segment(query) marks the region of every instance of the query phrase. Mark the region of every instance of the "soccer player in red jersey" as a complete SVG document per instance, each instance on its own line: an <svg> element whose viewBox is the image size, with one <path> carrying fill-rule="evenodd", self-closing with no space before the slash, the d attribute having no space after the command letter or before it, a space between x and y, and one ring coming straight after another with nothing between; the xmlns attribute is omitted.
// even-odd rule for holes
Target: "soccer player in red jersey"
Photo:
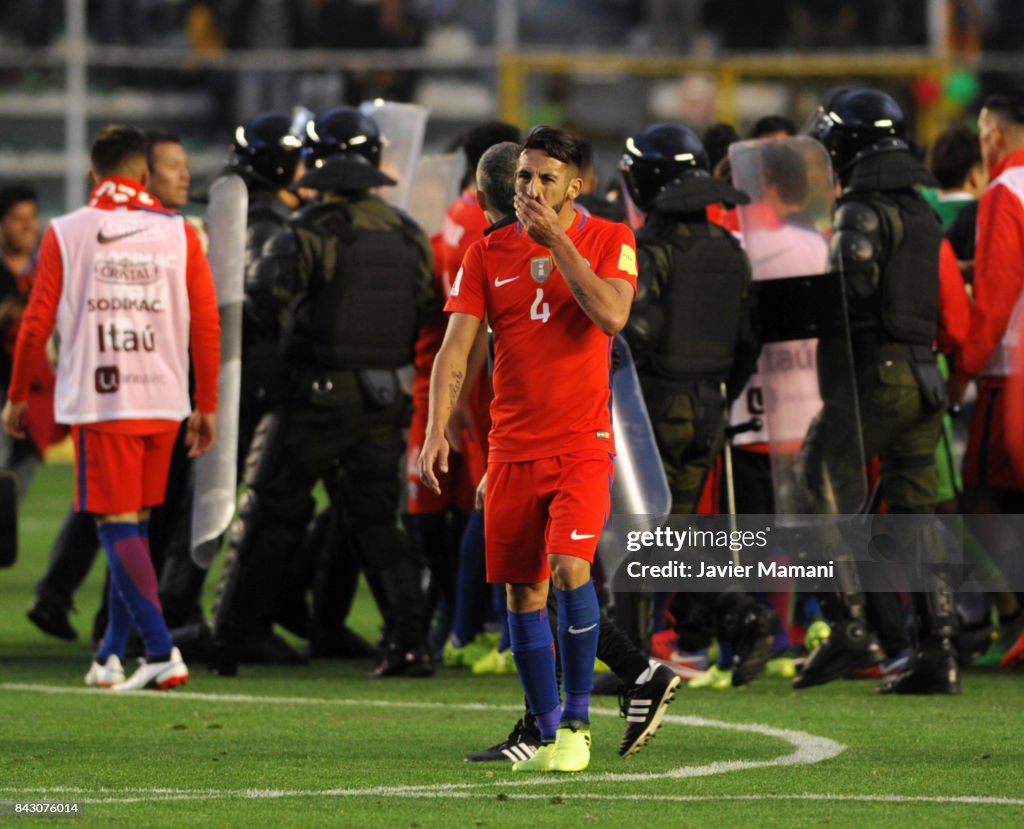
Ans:
<svg viewBox="0 0 1024 829"><path fill-rule="evenodd" d="M597 542L609 512L614 450L609 407L612 336L624 327L636 289L636 252L632 232L625 226L582 215L572 204L581 189L579 144L569 135L547 127L536 127L524 140L516 168L515 223L500 228L470 248L455 280L446 309L452 316L431 377L430 414L419 470L425 483L437 492L436 466L446 472L449 449L444 430L464 380L468 354L485 316L494 332L495 353L485 510L488 582L506 584L509 626L516 665L531 709L536 716L544 745L532 758L514 764L517 771L581 771L590 764L589 703L599 624L599 608L590 573ZM558 635L565 690L565 708L560 703L546 603L549 577L554 583L559 610Z"/></svg>
<svg viewBox="0 0 1024 829"><path fill-rule="evenodd" d="M172 687L186 682L189 673L163 619L148 542L148 512L164 500L170 457L181 419L188 417L186 443L193 458L212 447L216 431L217 383L220 358L220 326L212 275L197 233L147 192L146 137L136 129L114 125L101 132L91 148L91 178L95 187L88 205L53 221L41 244L36 281L19 331L3 424L8 434L23 438L28 412L28 389L31 367L39 361L54 325L62 343L56 382L56 420L70 425L75 449L76 509L93 514L111 568L109 624L85 683L122 690ZM139 629L148 658L127 681L121 664L133 625ZM191 412L188 383L190 351L195 374L196 411Z"/></svg>

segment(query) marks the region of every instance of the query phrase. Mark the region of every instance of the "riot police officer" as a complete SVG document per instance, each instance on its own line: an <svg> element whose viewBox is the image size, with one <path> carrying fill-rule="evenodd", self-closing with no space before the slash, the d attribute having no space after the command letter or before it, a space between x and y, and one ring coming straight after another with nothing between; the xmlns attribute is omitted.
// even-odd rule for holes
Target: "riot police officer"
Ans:
<svg viewBox="0 0 1024 829"><path fill-rule="evenodd" d="M950 581L941 573L941 548L934 523L900 521L898 515L934 513L938 482L934 459L946 391L933 348L938 322L939 251L943 233L938 218L915 188L934 181L907 147L903 111L889 95L875 89L857 88L832 91L808 129L829 150L842 190L833 222L832 267L842 272L864 457L881 459L880 494L894 519L889 525L908 565L914 565L916 576L930 581L930 589L913 595L920 642L908 671L878 690L902 693L956 693L960 688L953 642L957 626ZM833 635L812 653L794 685L799 688L827 682L855 668L879 662L884 657L876 637L864 624L864 596L853 570L836 564L841 572L841 602L833 603ZM836 384L848 374L835 364L844 357L822 340L818 361L824 407L809 441L826 461L849 436L849 422L830 418L830 400L843 394ZM833 469L836 480L862 471Z"/></svg>
<svg viewBox="0 0 1024 829"><path fill-rule="evenodd" d="M293 131L292 118L285 113L264 112L246 121L235 130L227 172L237 173L247 185L249 199L247 214L245 261L248 287L264 244L283 226L299 203L288 189L293 182L301 158L302 138ZM259 419L276 404L280 362L277 355L276 307L261 309L258 304L258 293L247 289L243 316L242 341L243 354L238 437L239 473Z"/></svg>
<svg viewBox="0 0 1024 829"><path fill-rule="evenodd" d="M322 199L302 209L268 241L250 279L249 292L262 306L281 309L279 346L289 379L276 410L259 423L246 469L247 491L231 541L239 563L222 588L214 628L219 670L230 674L237 665L236 649L250 623L273 611L277 583L310 518L310 490L322 479L333 506L345 514L352 542L384 615L384 658L370 676L428 676L434 671L425 640L429 620L421 582L421 568L407 535L395 524L400 488L397 472L403 451L402 429L408 419L408 403L397 382L396 369L410 361L417 327L432 312L432 256L426 236L414 222L373 193L372 188L395 183L378 169L383 138L373 120L351 107L338 107L318 115L306 125L304 157L307 171L297 184L319 191Z"/></svg>
<svg viewBox="0 0 1024 829"><path fill-rule="evenodd" d="M747 195L710 175L708 157L699 138L687 127L669 123L655 123L627 140L621 167L630 198L647 218L636 234L638 257L637 294L625 332L632 351L672 496L672 513L692 515L713 462L725 443L727 403L741 389L755 366L756 354L748 298L751 265L732 233L706 219L708 205L748 203ZM681 646L696 651L709 645L714 626L723 640L733 644L737 660L734 665L733 684L744 685L764 669L778 621L773 612L741 593L705 594L678 594L676 610Z"/></svg>

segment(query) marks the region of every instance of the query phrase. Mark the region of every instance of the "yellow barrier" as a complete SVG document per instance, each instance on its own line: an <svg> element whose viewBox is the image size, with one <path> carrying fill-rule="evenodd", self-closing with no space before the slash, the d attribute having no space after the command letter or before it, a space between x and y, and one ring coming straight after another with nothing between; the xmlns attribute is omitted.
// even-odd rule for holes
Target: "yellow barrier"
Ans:
<svg viewBox="0 0 1024 829"><path fill-rule="evenodd" d="M825 53L715 57L649 56L615 53L506 52L499 56L499 117L511 123L524 124L526 120L526 82L530 74L568 75L577 73L598 74L622 73L655 77L682 76L699 73L714 77L718 87L715 119L735 124L739 124L738 97L740 83L745 80L770 78L795 79L906 78L929 77L942 87L947 76L954 68L950 60L921 54L893 53ZM916 139L923 143L931 141L942 129L940 102L933 102L916 108Z"/></svg>

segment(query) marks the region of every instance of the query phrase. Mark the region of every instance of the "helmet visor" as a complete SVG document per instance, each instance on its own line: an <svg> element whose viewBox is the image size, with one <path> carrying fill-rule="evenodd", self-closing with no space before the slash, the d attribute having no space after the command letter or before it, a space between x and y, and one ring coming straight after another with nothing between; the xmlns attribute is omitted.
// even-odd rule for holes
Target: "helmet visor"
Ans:
<svg viewBox="0 0 1024 829"><path fill-rule="evenodd" d="M836 116L823 107L819 107L815 113L813 113L801 129L800 134L809 136L825 144L830 134L837 124Z"/></svg>

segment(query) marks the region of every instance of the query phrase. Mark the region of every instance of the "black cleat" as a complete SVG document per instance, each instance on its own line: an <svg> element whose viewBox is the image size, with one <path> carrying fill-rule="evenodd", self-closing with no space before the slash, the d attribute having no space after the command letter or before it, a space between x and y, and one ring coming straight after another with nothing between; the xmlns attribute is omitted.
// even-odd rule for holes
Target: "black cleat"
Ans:
<svg viewBox="0 0 1024 829"><path fill-rule="evenodd" d="M885 653L874 633L868 630L863 621L851 619L834 624L830 636L819 644L805 660L802 670L793 680L793 688L799 689L820 685L845 676L855 671L868 668L885 660Z"/></svg>
<svg viewBox="0 0 1024 829"><path fill-rule="evenodd" d="M368 674L369 678L404 677L415 677L424 678L433 676L435 670L432 658L427 645L420 645L408 650L399 647L393 644L387 644L381 662Z"/></svg>
<svg viewBox="0 0 1024 829"><path fill-rule="evenodd" d="M520 719L513 728L507 739L487 749L465 755L464 760L470 762L510 761L525 760L531 758L542 745L540 734L536 721L531 713L527 713L524 718Z"/></svg>
<svg viewBox="0 0 1024 829"><path fill-rule="evenodd" d="M624 758L634 756L651 740L660 726L668 705L672 701L682 679L669 667L652 662L649 667L625 693L620 700L620 715L627 720L626 730L619 747L619 755Z"/></svg>
<svg viewBox="0 0 1024 829"><path fill-rule="evenodd" d="M777 614L771 609L759 604L751 604L744 612L740 620L738 631L732 644L734 656L731 684L736 687L748 684L763 673L771 656L774 639L780 624Z"/></svg>
<svg viewBox="0 0 1024 829"><path fill-rule="evenodd" d="M43 633L67 641L76 641L78 637L76 631L69 622L67 610L55 602L37 598L29 607L26 615Z"/></svg>
<svg viewBox="0 0 1024 829"><path fill-rule="evenodd" d="M944 646L934 646L920 650L914 656L907 671L903 673L889 678L876 688L877 693L886 694L956 695L960 693L959 670L955 651L950 644Z"/></svg>

